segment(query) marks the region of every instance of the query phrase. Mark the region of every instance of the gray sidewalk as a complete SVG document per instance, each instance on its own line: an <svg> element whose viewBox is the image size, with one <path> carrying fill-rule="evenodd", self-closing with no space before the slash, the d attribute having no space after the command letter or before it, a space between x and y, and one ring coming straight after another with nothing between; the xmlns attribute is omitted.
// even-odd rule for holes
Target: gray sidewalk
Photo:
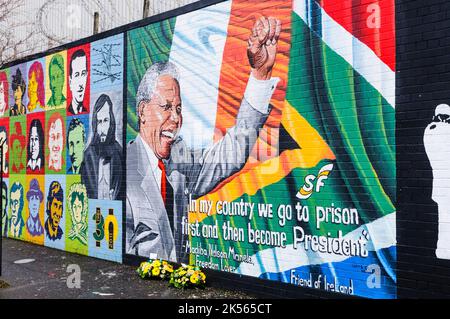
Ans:
<svg viewBox="0 0 450 319"><path fill-rule="evenodd" d="M169 287L167 281L150 281L140 279L136 272L136 267L124 265L69 253L24 242L8 239L3 239L3 267L1 281L6 282L11 287L5 288L0 288L0 299L18 298L16 299L47 298L80 299L87 298L116 298L193 299L238 298L236 299L252 298L251 296L238 292L209 287L203 290L181 290ZM72 274L67 271L67 267L72 264L79 265L81 270L81 288L67 288L67 278ZM26 259L35 259L28 263L14 263Z"/></svg>

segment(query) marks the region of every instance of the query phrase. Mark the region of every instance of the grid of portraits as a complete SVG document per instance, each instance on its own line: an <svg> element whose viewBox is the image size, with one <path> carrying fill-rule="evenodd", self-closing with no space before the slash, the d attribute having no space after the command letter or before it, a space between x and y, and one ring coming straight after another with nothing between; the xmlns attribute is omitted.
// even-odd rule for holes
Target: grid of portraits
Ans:
<svg viewBox="0 0 450 319"><path fill-rule="evenodd" d="M1 160L1 169L3 173L2 194L2 235L72 252L122 262L122 164L123 128L122 123L123 93L123 34L74 47L0 70L0 141L5 140Z"/></svg>

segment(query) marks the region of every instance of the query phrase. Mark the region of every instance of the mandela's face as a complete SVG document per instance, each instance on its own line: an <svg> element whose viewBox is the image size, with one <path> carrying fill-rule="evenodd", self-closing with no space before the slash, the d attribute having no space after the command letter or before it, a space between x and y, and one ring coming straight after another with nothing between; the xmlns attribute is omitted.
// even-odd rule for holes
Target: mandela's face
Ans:
<svg viewBox="0 0 450 319"><path fill-rule="evenodd" d="M139 108L140 120L141 120L140 129L140 134L146 142L152 149L159 159L164 159L170 156L171 147L182 125L182 110L180 94L180 88L177 80L168 75L163 75L158 78L155 90L151 98L150 102L142 102Z"/></svg>

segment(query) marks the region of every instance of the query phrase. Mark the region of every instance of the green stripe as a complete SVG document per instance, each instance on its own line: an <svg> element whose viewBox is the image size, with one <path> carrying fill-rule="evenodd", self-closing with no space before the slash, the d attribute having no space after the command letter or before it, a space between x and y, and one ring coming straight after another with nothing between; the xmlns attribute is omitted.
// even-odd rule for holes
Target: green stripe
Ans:
<svg viewBox="0 0 450 319"><path fill-rule="evenodd" d="M132 30L127 33L127 50L128 54L127 71L127 143L135 138L137 134L137 122L135 98L138 87L141 80L147 69L153 64L157 62L167 62L169 59L173 36L176 18L172 18L140 28Z"/></svg>

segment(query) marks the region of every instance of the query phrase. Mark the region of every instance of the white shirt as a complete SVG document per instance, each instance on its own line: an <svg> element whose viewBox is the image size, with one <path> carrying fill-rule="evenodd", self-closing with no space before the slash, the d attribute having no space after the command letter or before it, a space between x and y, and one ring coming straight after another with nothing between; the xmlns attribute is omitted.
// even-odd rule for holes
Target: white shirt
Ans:
<svg viewBox="0 0 450 319"><path fill-rule="evenodd" d="M147 154L147 156L149 160L150 168L152 172L159 189L160 191L161 189L161 182L162 172L158 165L159 160L158 159L154 153L154 151L148 146L146 142L142 139L143 144Z"/></svg>
<svg viewBox="0 0 450 319"><path fill-rule="evenodd" d="M244 97L249 104L256 110L263 114L267 114L269 110L269 104L273 94L280 79L278 78L272 78L268 80L258 80L251 75L248 81ZM157 183L159 189L161 190L161 182L162 172L158 165L158 159L148 144L142 139L150 164L150 168Z"/></svg>

